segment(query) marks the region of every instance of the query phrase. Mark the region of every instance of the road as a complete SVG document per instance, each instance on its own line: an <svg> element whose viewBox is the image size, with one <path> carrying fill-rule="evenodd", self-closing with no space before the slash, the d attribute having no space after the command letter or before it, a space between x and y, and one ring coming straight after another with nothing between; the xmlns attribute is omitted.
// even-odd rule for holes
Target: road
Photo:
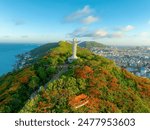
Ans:
<svg viewBox="0 0 150 130"><path fill-rule="evenodd" d="M67 64L63 64L65 65L61 65L58 67L60 71L57 73L53 75L53 76L44 86L45 90L47 88L49 83L54 81L55 80L59 79L60 76L64 73L68 71L68 66L70 65ZM40 85L39 89L32 93L29 100L33 99L41 89L42 88Z"/></svg>

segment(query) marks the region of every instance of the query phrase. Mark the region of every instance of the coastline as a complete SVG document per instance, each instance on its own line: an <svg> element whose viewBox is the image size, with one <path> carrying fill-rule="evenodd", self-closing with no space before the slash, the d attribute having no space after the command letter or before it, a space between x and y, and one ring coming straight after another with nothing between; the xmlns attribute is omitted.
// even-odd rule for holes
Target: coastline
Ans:
<svg viewBox="0 0 150 130"><path fill-rule="evenodd" d="M26 53L35 48L38 47L38 44L26 44L10 43L8 44L2 43L0 45L0 66L1 64L0 71L0 76L1 76L7 73L12 71L14 68L15 63L16 65L17 59L17 55Z"/></svg>

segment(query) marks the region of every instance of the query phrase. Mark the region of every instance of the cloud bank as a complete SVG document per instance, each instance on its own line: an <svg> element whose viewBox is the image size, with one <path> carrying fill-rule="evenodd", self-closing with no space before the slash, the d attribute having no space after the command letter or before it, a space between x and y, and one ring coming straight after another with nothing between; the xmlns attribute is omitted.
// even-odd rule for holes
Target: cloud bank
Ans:
<svg viewBox="0 0 150 130"><path fill-rule="evenodd" d="M131 25L129 25L122 27L118 28L119 31L127 32L135 29L135 27Z"/></svg>
<svg viewBox="0 0 150 130"><path fill-rule="evenodd" d="M95 16L89 15L91 16L87 16L86 18L83 18L81 22L85 24L90 24L95 22L98 21L99 18Z"/></svg>
<svg viewBox="0 0 150 130"><path fill-rule="evenodd" d="M76 29L71 33L67 34L71 37L81 37L79 38L83 37L98 38L122 38L126 36L127 32L131 31L136 27L129 25L122 27L117 30L113 31L108 31L104 29L100 29L90 30L89 28L85 27L80 28Z"/></svg>
<svg viewBox="0 0 150 130"><path fill-rule="evenodd" d="M94 10L89 7L91 6L87 5L83 7L83 8L76 11L71 14L65 18L65 21L69 23L75 22L79 22L85 24L90 24L95 22L99 20L100 19L96 16L93 16L93 14Z"/></svg>

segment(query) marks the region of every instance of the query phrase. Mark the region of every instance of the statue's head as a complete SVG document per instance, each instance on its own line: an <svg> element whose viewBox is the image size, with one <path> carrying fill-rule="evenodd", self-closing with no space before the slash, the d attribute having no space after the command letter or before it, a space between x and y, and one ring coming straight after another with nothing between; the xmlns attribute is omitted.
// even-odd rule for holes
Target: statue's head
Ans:
<svg viewBox="0 0 150 130"><path fill-rule="evenodd" d="M77 38L73 38L73 42L75 43L79 43L78 42Z"/></svg>

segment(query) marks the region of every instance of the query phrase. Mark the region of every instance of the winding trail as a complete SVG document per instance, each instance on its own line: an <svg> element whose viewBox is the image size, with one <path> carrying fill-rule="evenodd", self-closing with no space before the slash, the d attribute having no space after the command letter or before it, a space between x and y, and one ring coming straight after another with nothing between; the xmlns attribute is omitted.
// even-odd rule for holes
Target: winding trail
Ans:
<svg viewBox="0 0 150 130"><path fill-rule="evenodd" d="M45 90L46 89L49 83L54 81L55 80L59 79L60 76L64 73L68 71L68 66L70 65L67 64L63 64L65 65L61 65L59 66L60 70L57 74L54 74L54 75L49 82L47 82L44 86Z"/></svg>
<svg viewBox="0 0 150 130"><path fill-rule="evenodd" d="M67 64L63 64L65 65L61 65L57 68L59 68L59 72L53 75L53 76L44 86L45 90L47 88L49 83L54 81L55 80L59 79L60 76L64 73L68 71L68 66L70 65ZM32 93L29 100L33 99L41 89L41 87L39 87L39 89Z"/></svg>

